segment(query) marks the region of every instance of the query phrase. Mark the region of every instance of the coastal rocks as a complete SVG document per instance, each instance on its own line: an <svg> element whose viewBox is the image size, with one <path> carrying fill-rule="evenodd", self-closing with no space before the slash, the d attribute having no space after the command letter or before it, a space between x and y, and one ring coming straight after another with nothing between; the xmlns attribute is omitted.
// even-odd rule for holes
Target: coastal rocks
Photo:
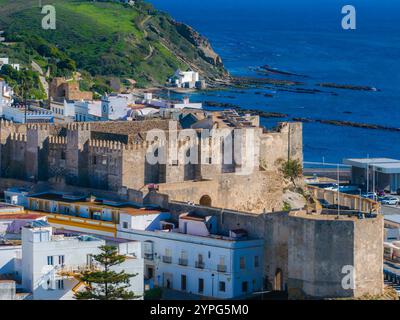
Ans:
<svg viewBox="0 0 400 320"><path fill-rule="evenodd" d="M277 74L290 76L294 76L308 78L308 76L294 73L289 72L280 70L275 68L273 68L268 65L263 65L256 70L259 71L264 71L262 72Z"/></svg>
<svg viewBox="0 0 400 320"><path fill-rule="evenodd" d="M341 120L333 120L317 119L313 119L300 117L296 117L291 120L306 123L317 123L333 125L338 126L343 126L359 128L367 129L380 130L396 132L400 132L400 128L386 126L380 125L361 123L356 122Z"/></svg>
<svg viewBox="0 0 400 320"><path fill-rule="evenodd" d="M232 84L236 86L245 86L258 86L267 85L284 86L288 86L303 85L304 83L296 81L287 80L273 79L268 78L246 77L235 77L231 79Z"/></svg>
<svg viewBox="0 0 400 320"><path fill-rule="evenodd" d="M236 109L240 109L240 106L239 106L235 104L223 102L205 101L204 100L204 104L210 107L227 108Z"/></svg>
<svg viewBox="0 0 400 320"><path fill-rule="evenodd" d="M209 101L205 101L204 104L209 107L215 107L233 109L237 111L242 114L246 114L257 115L263 118L287 118L288 114L281 113L277 112L270 112L258 110L250 109L246 109L234 104Z"/></svg>
<svg viewBox="0 0 400 320"><path fill-rule="evenodd" d="M368 91L379 92L380 90L374 87L367 86L351 85L347 85L331 83L318 83L317 86L324 87L342 89L353 90L364 91Z"/></svg>
<svg viewBox="0 0 400 320"><path fill-rule="evenodd" d="M265 111L250 109L243 108L237 105L229 103L219 102L207 101L204 103L206 106L213 107L233 109L237 111L242 114L246 114L257 115L261 117L266 119L271 118L275 118L286 119L298 122L307 123L319 123L323 124L339 126L343 126L366 129L379 130L389 131L396 132L400 132L400 128L386 126L373 124L362 123L343 120L316 119L301 117L290 117L290 115L284 113L269 111Z"/></svg>
<svg viewBox="0 0 400 320"><path fill-rule="evenodd" d="M177 32L198 48L200 56L206 61L211 64L218 67L223 67L223 63L221 58L212 48L210 43L207 38L204 37L191 27L183 23L173 21L171 22L175 25Z"/></svg>

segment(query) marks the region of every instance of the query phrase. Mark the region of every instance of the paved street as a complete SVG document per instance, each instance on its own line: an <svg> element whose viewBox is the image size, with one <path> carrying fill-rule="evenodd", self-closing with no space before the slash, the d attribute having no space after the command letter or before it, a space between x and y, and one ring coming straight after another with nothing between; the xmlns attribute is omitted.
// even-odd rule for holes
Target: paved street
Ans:
<svg viewBox="0 0 400 320"><path fill-rule="evenodd" d="M382 206L382 214L387 215L400 214L400 208L399 206L395 207L397 206Z"/></svg>
<svg viewBox="0 0 400 320"><path fill-rule="evenodd" d="M400 204L399 206L387 205L382 205L382 214L387 215L400 214ZM396 195L391 195L394 197L396 197L400 199L400 196Z"/></svg>

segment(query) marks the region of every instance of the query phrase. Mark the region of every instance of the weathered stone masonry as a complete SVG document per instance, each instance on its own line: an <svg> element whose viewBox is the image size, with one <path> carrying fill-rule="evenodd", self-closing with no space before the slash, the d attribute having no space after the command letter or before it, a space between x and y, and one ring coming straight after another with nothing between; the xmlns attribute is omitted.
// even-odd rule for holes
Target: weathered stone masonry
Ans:
<svg viewBox="0 0 400 320"><path fill-rule="evenodd" d="M169 122L165 120L133 121L56 124L15 124L5 121L0 122L0 171L2 177L19 179L36 182L53 180L62 181L70 185L120 192L124 190L146 190L145 186L151 183L159 184L160 192L170 195L170 199L198 203L207 198L210 205L220 207L259 213L268 211L281 209L282 181L276 163L278 159L296 158L302 161L302 128L300 123L283 123L277 131L265 131L259 127L254 127L254 142L256 146L253 156L255 165L253 172L243 173L243 163L247 161L245 153L241 153L242 161L227 165L223 163L214 163L184 164L184 156L190 148L189 141L177 141L179 158L177 162L169 158L166 164L150 165L145 159L149 149L149 144L146 140L146 134L152 129L160 129L169 132ZM210 154L223 158L224 150L216 145ZM199 155L202 151L201 147L210 142L205 140L200 142ZM233 127L226 135L236 135ZM168 148L168 139L164 147Z"/></svg>

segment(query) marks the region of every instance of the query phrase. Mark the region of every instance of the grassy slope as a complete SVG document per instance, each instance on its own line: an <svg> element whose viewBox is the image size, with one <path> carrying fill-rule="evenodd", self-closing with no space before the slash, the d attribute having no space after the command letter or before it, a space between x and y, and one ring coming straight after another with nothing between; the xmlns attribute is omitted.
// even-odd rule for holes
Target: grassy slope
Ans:
<svg viewBox="0 0 400 320"><path fill-rule="evenodd" d="M57 30L42 30L41 25L42 16L38 7L38 0L16 0L12 1L0 0L0 26L9 33L27 39L33 36L37 36L54 45L76 62L79 70L88 72L92 75L127 77L133 78L143 84L154 83L163 83L177 67L186 68L189 62L195 64L207 76L219 76L221 70L207 63L200 58L195 46L178 34L175 27L171 24L168 16L153 10L145 4L140 4L134 8L128 8L116 3L107 3L65 0L55 0L51 1L55 6L57 14ZM17 43L14 47L0 48L0 54L4 53L23 61L28 61L29 56L45 66L46 61L23 43Z"/></svg>

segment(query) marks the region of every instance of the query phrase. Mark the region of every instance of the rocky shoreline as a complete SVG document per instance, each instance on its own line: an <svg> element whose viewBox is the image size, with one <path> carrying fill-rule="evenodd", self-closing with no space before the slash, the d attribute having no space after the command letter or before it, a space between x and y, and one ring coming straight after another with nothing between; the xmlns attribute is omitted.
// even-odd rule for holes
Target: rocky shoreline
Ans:
<svg viewBox="0 0 400 320"><path fill-rule="evenodd" d="M305 123L318 123L330 125L351 127L358 128L374 130L379 130L396 132L400 132L400 128L392 127L381 125L362 123L343 120L317 119L308 118L304 117L291 117L290 115L283 113L271 111L265 111L250 109L243 108L238 105L229 103L218 102L210 101L205 101L204 104L209 107L232 109L236 110L239 114L246 114L257 115L261 117L266 119L273 118L278 118Z"/></svg>

